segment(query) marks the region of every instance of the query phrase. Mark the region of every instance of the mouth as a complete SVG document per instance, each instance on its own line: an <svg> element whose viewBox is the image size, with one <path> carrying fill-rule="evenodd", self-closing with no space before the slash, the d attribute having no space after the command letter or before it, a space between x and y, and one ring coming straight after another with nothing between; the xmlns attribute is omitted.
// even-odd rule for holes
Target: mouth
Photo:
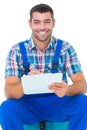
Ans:
<svg viewBox="0 0 87 130"><path fill-rule="evenodd" d="M46 35L46 31L40 31L39 34L41 36L45 36Z"/></svg>

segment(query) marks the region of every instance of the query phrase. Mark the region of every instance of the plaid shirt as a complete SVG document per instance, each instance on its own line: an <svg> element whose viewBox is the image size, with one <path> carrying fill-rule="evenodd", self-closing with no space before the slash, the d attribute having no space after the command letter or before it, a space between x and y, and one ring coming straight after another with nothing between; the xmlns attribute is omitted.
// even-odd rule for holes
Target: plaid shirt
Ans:
<svg viewBox="0 0 87 130"><path fill-rule="evenodd" d="M32 38L31 36L30 40L23 41L25 45L28 59L28 61L30 64L30 69L39 70L42 72L48 73L49 71L52 67L51 63L54 55L57 43L57 39L54 37L53 36L50 42L46 48L43 52L39 50L39 49L34 43ZM68 42L64 41L63 40L62 47L62 48L60 56L58 63L58 72L64 73L63 74L63 79L66 83L67 82L67 78L66 74L68 74L68 76L72 76L70 75L77 73L82 72L80 63L78 59L77 55L73 47ZM5 71L5 77L10 76L15 76L21 78L23 76L24 72L22 56L20 50L19 44L17 44L13 46L9 52L7 57Z"/></svg>

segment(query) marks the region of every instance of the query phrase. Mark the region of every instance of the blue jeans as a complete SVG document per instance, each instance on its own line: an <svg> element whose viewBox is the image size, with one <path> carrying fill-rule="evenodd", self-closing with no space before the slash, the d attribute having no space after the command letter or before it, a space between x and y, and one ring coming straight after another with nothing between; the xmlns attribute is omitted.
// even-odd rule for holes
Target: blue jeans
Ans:
<svg viewBox="0 0 87 130"><path fill-rule="evenodd" d="M16 100L17 99L9 99L5 101L1 104L0 111L0 119L1 125L3 130L23 130L23 124L28 124L28 125L36 123L43 120L53 121L60 122L65 121L69 121L69 123L68 130L86 130L87 126L87 96L82 94L81 94L74 96L65 96L62 98L60 98L54 94L48 94L44 95L44 93L41 97L41 95L32 96L34 95L25 95L21 98Z"/></svg>

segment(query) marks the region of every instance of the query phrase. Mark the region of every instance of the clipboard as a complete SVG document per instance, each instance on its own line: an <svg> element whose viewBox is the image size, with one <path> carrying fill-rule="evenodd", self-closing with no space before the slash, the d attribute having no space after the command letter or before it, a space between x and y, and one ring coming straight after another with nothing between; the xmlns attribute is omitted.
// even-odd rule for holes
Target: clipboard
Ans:
<svg viewBox="0 0 87 130"><path fill-rule="evenodd" d="M22 82L24 93L25 94L34 94L49 93L53 93L53 91L48 88L48 86L55 82L62 82L62 73L40 73L42 74L37 74L29 76L25 75L22 77Z"/></svg>

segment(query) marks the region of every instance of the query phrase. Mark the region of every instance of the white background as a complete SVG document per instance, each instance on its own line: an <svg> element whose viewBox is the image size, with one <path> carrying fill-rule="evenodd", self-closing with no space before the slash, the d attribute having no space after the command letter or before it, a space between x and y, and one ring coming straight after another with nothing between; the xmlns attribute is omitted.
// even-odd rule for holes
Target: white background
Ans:
<svg viewBox="0 0 87 130"><path fill-rule="evenodd" d="M87 48L86 50L87 38L87 5L86 0L30 0L0 0L0 103L5 99L4 92L4 76L5 58L6 60L7 53L11 46L18 42L19 42L26 39L27 38L31 35L31 30L29 29L28 22L27 22L29 18L29 11L33 5L35 5L41 3L45 3L49 4L53 8L55 16L56 22L56 27L54 28L53 35L64 40L66 40L70 42L74 47L76 50L78 54L78 56L81 62L85 77L87 80L87 60L86 56Z"/></svg>

